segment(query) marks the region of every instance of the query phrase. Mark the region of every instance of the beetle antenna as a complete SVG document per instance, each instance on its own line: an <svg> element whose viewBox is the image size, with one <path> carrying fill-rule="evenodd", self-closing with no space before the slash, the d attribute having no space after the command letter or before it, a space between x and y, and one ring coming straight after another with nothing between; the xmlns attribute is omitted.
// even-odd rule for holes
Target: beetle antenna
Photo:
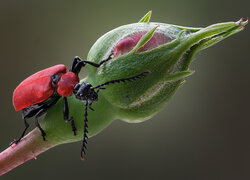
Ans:
<svg viewBox="0 0 250 180"><path fill-rule="evenodd" d="M145 71L137 75L131 77L118 79L105 82L105 83L98 85L94 87L91 88L93 89L97 89L95 88L99 89L103 89L102 85L103 86L111 84L123 82L137 80L135 79L140 79L141 77L145 77L146 75L151 73L152 72L148 70L146 71Z"/></svg>
<svg viewBox="0 0 250 180"><path fill-rule="evenodd" d="M88 101L86 101L85 106L84 121L84 131L83 140L81 152L81 159L84 160L84 156L86 155L86 151L84 151L88 148L86 146L87 144L88 135L87 137L88 129L87 131L88 126L87 124L88 120L87 118L88 112L87 114L88 105Z"/></svg>

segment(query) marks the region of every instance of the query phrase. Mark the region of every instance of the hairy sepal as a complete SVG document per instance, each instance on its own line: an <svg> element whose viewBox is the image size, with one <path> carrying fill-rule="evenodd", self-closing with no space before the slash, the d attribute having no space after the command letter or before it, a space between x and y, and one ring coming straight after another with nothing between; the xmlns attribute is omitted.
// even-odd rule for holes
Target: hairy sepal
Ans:
<svg viewBox="0 0 250 180"><path fill-rule="evenodd" d="M147 32L160 33L167 39L167 43L154 48L148 51L142 52L136 52L137 46L130 52L121 56L115 57L98 69L88 67L89 75L87 79L94 84L99 84L109 80L132 76L149 69L152 73L144 79L138 80L133 82L110 85L106 90L102 92L105 98L114 106L120 110L116 112L118 117L129 122L140 122L148 119L161 110L171 98L183 83L185 76L175 81L166 80L169 75L189 71L190 64L195 53L212 45L241 30L244 22L239 23L231 22L217 24L203 28L192 28L159 23L138 23L122 26L109 32L103 36L94 44L89 53L88 60L96 62L106 58L112 53L113 49L118 42L131 35L140 32Z"/></svg>

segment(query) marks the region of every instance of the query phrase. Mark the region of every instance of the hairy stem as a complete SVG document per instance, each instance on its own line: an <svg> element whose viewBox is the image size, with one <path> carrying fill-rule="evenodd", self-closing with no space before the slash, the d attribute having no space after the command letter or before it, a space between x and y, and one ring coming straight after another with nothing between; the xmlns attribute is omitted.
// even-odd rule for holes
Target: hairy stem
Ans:
<svg viewBox="0 0 250 180"><path fill-rule="evenodd" d="M40 131L36 128L28 134L16 145L14 144L2 152L0 154L0 176L31 159L36 159L36 155L37 156L43 152L55 146L55 144L48 140L44 141L42 139Z"/></svg>

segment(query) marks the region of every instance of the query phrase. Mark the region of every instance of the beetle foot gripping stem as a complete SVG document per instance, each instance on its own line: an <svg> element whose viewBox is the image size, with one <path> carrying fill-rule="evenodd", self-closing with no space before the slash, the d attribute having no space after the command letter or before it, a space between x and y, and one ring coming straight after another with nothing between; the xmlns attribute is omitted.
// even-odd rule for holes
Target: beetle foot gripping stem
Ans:
<svg viewBox="0 0 250 180"><path fill-rule="evenodd" d="M24 120L24 123L25 127L21 135L17 140L15 139L10 143L10 147L11 146L15 144L18 144L19 142L24 136L26 132L26 131L29 127L29 125L27 121L26 122L26 118L22 119Z"/></svg>

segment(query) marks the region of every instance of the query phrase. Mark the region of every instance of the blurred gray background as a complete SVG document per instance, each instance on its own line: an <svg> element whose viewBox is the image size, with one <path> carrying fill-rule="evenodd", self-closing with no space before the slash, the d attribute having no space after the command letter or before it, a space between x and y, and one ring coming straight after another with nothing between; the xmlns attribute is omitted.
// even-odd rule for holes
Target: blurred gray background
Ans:
<svg viewBox="0 0 250 180"><path fill-rule="evenodd" d="M92 180L99 179L120 180L127 179L136 180L140 179L203 180L243 180L250 179L250 131L249 105L250 99L250 57L249 53L250 41L250 28L248 25L245 30L196 55L192 68L197 71L177 93L164 110L148 121L138 124L128 124L117 120L101 133L89 140L87 161L82 162L79 158L79 149L82 142L62 145L52 149L39 156L37 160L31 160L0 178L10 180L25 179L29 180L62 179L83 179ZM19 135L23 127L23 123L20 112L15 112L12 103L12 92L19 83L28 76L37 71L59 63L63 63L69 66L73 57L77 55L86 58L89 50L95 41L106 32L121 25L137 22L147 11L153 10L152 21L197 27L205 27L214 23L230 21L236 21L242 17L250 16L250 1L244 0L233 1L223 0L195 1L175 0L148 0L138 1L134 0L118 1L84 1L76 0L70 1L0 0L0 68L1 96L0 151L4 150L13 139Z"/></svg>

